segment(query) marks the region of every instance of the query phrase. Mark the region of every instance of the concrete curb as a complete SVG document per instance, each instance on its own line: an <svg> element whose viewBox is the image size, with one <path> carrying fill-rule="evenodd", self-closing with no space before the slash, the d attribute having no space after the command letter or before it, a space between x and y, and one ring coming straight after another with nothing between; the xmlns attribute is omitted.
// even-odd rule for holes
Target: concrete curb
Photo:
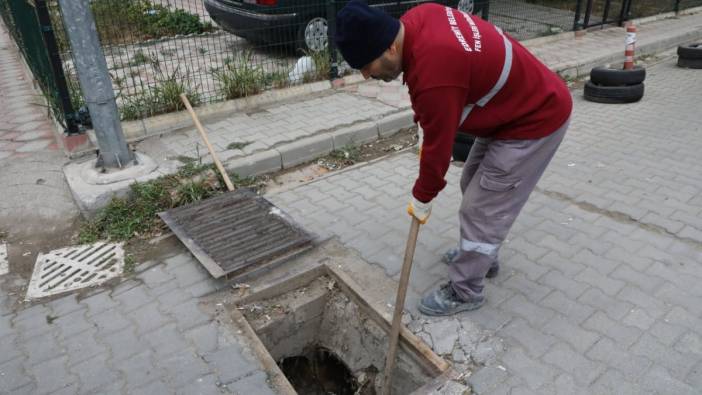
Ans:
<svg viewBox="0 0 702 395"><path fill-rule="evenodd" d="M374 122L365 122L324 133L303 138L292 143L286 144L280 147L257 152L251 155L222 160L228 171L233 172L243 177L259 175L271 172L288 169L313 160L329 153L335 149L340 149L349 145L358 145L391 136L400 130L414 125L412 110L405 110L382 118Z"/></svg>

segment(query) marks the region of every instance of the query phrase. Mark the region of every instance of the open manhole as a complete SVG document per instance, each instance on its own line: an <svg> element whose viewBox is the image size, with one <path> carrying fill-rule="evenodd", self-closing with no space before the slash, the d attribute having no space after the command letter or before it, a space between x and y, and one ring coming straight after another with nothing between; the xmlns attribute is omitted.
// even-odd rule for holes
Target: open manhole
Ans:
<svg viewBox="0 0 702 395"><path fill-rule="evenodd" d="M390 322L374 307L362 298L360 288L341 272L327 266L321 266L315 270L246 297L229 309L246 319L236 320L247 326L247 331L255 333L254 346L260 355L269 360L269 369L274 369L273 376L284 377L288 390L283 392L310 395L372 395L381 393L390 326ZM433 392L447 381L451 371L447 362L434 354L428 346L404 327L401 332L396 366L392 382L392 394L424 394Z"/></svg>
<svg viewBox="0 0 702 395"><path fill-rule="evenodd" d="M26 299L40 298L78 289L90 286L95 286L122 274L124 263L124 251L121 244L99 242L93 244L70 247L54 250L48 253L38 255L32 276L27 290Z"/></svg>
<svg viewBox="0 0 702 395"><path fill-rule="evenodd" d="M237 190L201 201L172 209L159 215L169 227L213 277L217 278L227 275L235 277L274 265L311 248L311 236L293 222L291 218L264 198L249 190Z"/></svg>

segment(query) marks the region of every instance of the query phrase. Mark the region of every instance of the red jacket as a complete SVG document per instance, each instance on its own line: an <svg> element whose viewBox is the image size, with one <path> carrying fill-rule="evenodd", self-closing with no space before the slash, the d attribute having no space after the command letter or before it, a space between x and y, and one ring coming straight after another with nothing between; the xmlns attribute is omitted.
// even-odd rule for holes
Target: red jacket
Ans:
<svg viewBox="0 0 702 395"><path fill-rule="evenodd" d="M566 84L519 43L482 19L439 4L425 4L413 8L400 18L404 28L403 63L404 81L408 86L415 119L425 129L419 175L412 192L418 200L425 202L431 201L446 184L444 178L450 162L453 142L457 131L480 137L489 137L497 139L534 139L544 137L554 132L569 118L572 107L572 99ZM463 122L461 122L467 105L476 103Z"/></svg>

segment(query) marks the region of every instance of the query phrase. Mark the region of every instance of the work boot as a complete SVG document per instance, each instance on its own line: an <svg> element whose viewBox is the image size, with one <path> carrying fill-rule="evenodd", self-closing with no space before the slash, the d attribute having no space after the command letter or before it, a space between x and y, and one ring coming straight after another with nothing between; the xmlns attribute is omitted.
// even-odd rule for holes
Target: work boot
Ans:
<svg viewBox="0 0 702 395"><path fill-rule="evenodd" d="M457 248L452 248L445 252L441 259L446 265L452 263L457 256L459 251ZM486 278L493 278L497 276L499 271L499 262L495 261L495 263L491 266L486 275Z"/></svg>
<svg viewBox="0 0 702 395"><path fill-rule="evenodd" d="M450 281L441 285L437 289L432 291L423 297L418 306L419 311L425 315L436 316L446 316L455 314L464 311L468 311L477 309L483 305L485 301L484 296L475 296L468 300L464 300L459 297L453 288Z"/></svg>

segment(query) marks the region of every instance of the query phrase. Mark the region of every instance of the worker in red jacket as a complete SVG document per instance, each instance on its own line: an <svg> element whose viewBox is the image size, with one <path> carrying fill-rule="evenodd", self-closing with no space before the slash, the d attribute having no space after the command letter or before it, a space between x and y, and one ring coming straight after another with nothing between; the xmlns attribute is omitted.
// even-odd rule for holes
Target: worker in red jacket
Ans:
<svg viewBox="0 0 702 395"><path fill-rule="evenodd" d="M476 137L463 169L460 185L463 196L459 213L460 225L459 249L447 252L450 281L422 297L418 310L429 315L449 315L479 308L484 302L484 278L496 276L499 269L497 258L498 251L508 232L561 142L568 127L572 106L572 98L564 82L521 45L497 27L475 16L439 4L424 4L411 9L398 20L358 0L351 0L338 14L336 44L350 66L360 70L364 77L391 81L403 73L403 81L407 84L416 121L424 131L418 174L407 211L422 223L426 223L431 211L431 202L446 185L445 176L451 159L453 143L457 133L466 133Z"/></svg>

